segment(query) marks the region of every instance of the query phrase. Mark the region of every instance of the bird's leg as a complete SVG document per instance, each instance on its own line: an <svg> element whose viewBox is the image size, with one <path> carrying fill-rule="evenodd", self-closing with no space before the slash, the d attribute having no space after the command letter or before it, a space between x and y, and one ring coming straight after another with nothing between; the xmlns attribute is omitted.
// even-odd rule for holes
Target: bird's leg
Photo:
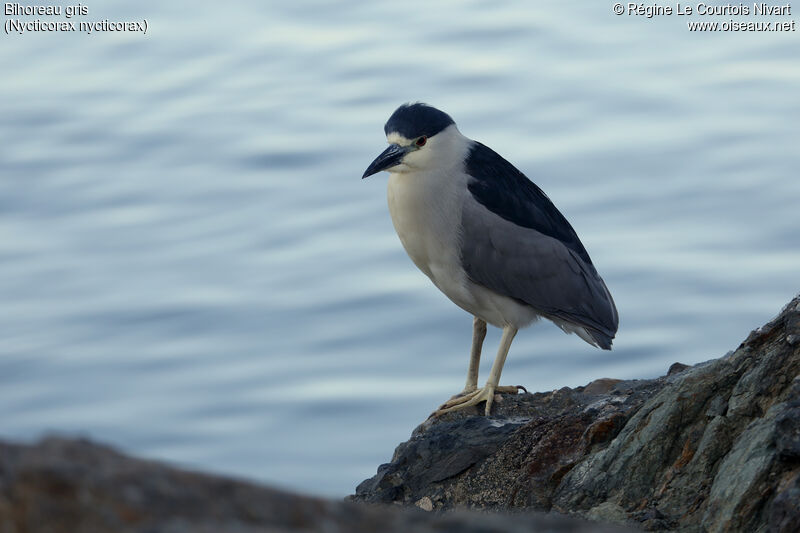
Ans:
<svg viewBox="0 0 800 533"><path fill-rule="evenodd" d="M475 316L473 322L473 331L472 344L468 371L465 388L460 395L464 395L477 390L477 386L479 371L479 366L482 348L483 343L487 332L487 325L484 320Z"/></svg>
<svg viewBox="0 0 800 533"><path fill-rule="evenodd" d="M484 401L486 402L485 414L489 416L495 393L512 392L516 393L519 387L502 387L498 386L501 373L513 339L517 332L517 328L509 325L504 327L497 355L495 359L488 379L485 386L470 393L450 400L441 406L433 415L434 416L474 405Z"/></svg>
<svg viewBox="0 0 800 533"><path fill-rule="evenodd" d="M494 394L498 387L500 377L512 342L518 330L512 326L505 326L502 334L499 348L484 389L487 389L485 415L489 416L494 398ZM512 387L514 393L517 393L517 387Z"/></svg>

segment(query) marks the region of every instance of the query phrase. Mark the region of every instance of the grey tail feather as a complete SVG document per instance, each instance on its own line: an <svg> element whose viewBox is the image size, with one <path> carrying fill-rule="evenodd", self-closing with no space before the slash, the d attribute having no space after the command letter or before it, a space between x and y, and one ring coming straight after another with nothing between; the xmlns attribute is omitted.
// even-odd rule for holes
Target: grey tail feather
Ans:
<svg viewBox="0 0 800 533"><path fill-rule="evenodd" d="M590 334L593 339L601 349L606 350L612 350L612 342L614 337L606 334L596 329L589 327L584 326L584 329Z"/></svg>

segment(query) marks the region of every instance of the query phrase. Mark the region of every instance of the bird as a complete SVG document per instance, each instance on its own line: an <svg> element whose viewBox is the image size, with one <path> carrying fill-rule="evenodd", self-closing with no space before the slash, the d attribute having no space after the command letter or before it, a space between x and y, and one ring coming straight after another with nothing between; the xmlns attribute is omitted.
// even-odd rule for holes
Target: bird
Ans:
<svg viewBox="0 0 800 533"><path fill-rule="evenodd" d="M452 302L473 316L473 335L466 383L463 391L441 405L432 415L440 415L486 402L484 413L489 417L496 393L518 393L518 387L500 386L499 381L512 341L519 330L544 317L567 333L573 333L595 347L610 350L620 322L613 298L572 226L547 196L536 184L494 150L461 134L450 115L428 104L418 102L399 105L383 127L389 146L369 164L361 179L388 170L387 202L394 227L410 259ZM488 324L502 329L500 344L485 386L478 388L479 362Z"/></svg>

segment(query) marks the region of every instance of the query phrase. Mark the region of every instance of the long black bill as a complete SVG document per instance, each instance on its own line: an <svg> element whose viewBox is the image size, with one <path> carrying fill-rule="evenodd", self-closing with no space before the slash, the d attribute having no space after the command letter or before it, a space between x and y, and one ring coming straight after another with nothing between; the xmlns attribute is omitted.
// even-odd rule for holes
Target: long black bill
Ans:
<svg viewBox="0 0 800 533"><path fill-rule="evenodd" d="M405 155L409 152L409 147L404 147L396 144L392 144L384 151L371 163L363 174L362 179L375 174L381 171L386 170L400 163Z"/></svg>

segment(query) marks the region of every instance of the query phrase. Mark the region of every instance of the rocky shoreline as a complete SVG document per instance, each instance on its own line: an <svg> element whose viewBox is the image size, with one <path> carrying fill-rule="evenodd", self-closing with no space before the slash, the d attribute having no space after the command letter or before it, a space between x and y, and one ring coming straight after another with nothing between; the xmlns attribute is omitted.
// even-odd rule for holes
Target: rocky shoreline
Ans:
<svg viewBox="0 0 800 533"><path fill-rule="evenodd" d="M752 332L737 349L721 358L690 367L675 363L666 376L655 379L625 381L601 379L579 388L501 397L491 418L480 417L476 407L423 422L413 433L410 440L398 446L390 463L379 466L377 475L357 486L354 501L396 503L436 510L459 508L553 511L650 530L800 532L800 297L796 297L771 322Z"/></svg>
<svg viewBox="0 0 800 533"><path fill-rule="evenodd" d="M110 448L80 439L50 438L33 445L0 443L0 533L122 532L129 533L350 531L423 532L614 532L638 530L800 532L800 296L792 300L773 321L752 332L736 350L721 358L692 366L674 364L664 377L648 380L600 379L580 388L498 397L491 417L483 417L476 407L425 421L372 478L361 483L347 502L297 495L233 479L185 471L161 463L128 457Z"/></svg>

